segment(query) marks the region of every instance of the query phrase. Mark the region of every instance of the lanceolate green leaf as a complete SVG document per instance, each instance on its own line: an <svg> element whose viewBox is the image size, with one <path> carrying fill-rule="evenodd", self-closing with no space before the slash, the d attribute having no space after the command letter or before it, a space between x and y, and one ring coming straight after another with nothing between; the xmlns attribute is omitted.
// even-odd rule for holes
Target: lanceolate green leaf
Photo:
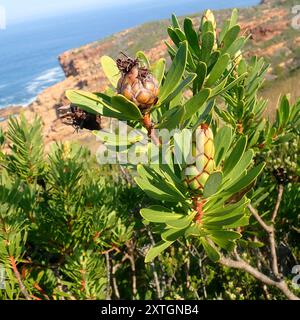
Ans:
<svg viewBox="0 0 300 320"><path fill-rule="evenodd" d="M168 229L161 234L161 238L165 241L175 241L179 238L185 235L185 229Z"/></svg>
<svg viewBox="0 0 300 320"><path fill-rule="evenodd" d="M148 59L144 52L142 51L138 51L136 54L136 58L138 58L140 63L145 67L149 69L150 68L150 64Z"/></svg>
<svg viewBox="0 0 300 320"><path fill-rule="evenodd" d="M202 238L201 237L201 242L206 253L210 259L214 262L216 262L220 260L220 253L210 245L206 239Z"/></svg>
<svg viewBox="0 0 300 320"><path fill-rule="evenodd" d="M204 225L207 229L218 227L227 227L240 220L244 215L242 211L241 214L237 214L239 215L231 214L233 215L229 217L225 217L222 219L217 219L210 221L205 222Z"/></svg>
<svg viewBox="0 0 300 320"><path fill-rule="evenodd" d="M217 93L219 95L224 94L222 93L226 92L232 88L247 76L247 72L246 72L242 74L237 78L232 81L223 88L223 89L218 92L214 93L215 94Z"/></svg>
<svg viewBox="0 0 300 320"><path fill-rule="evenodd" d="M231 16L229 22L229 29L233 27L233 26L237 24L238 20L238 11L235 7L232 11Z"/></svg>
<svg viewBox="0 0 300 320"><path fill-rule="evenodd" d="M185 200L185 198L181 191L177 188L174 182L175 181L168 181L165 177L160 171L159 167L154 165L153 167L143 166L139 165L138 168L138 172L142 177L145 176L150 177L149 179L154 185L170 194L174 195L175 198L176 196L177 201L181 200Z"/></svg>
<svg viewBox="0 0 300 320"><path fill-rule="evenodd" d="M232 229L241 227L249 225L249 216L244 216L246 215L242 216L239 220L232 223L228 225L227 224L227 228Z"/></svg>
<svg viewBox="0 0 300 320"><path fill-rule="evenodd" d="M285 95L281 98L280 102L279 111L280 112L281 124L283 126L285 126L289 118L290 112L290 108L289 101L286 95Z"/></svg>
<svg viewBox="0 0 300 320"><path fill-rule="evenodd" d="M238 179L240 178L240 177L243 173L248 167L250 165L254 155L254 151L250 149L251 150L247 150L243 155L241 159L234 168L227 176L228 177L225 177L229 179L228 183L225 183L226 186L230 185Z"/></svg>
<svg viewBox="0 0 300 320"><path fill-rule="evenodd" d="M117 95L112 97L111 100L112 107L117 111L118 111L125 117L129 120L139 120L143 117L141 112L139 108L132 102L128 100L128 99L121 95Z"/></svg>
<svg viewBox="0 0 300 320"><path fill-rule="evenodd" d="M230 59L230 56L227 54L223 54L218 60L214 66L211 71L208 79L205 85L207 86L205 87L210 87L220 78L227 67Z"/></svg>
<svg viewBox="0 0 300 320"><path fill-rule="evenodd" d="M156 172L154 172L149 168L145 166L138 165L137 170L140 177L136 177L136 181L139 186L149 195L154 198L159 200L163 200L171 202L177 202L185 199L182 193L178 190L174 184L172 184L166 180Z"/></svg>
<svg viewBox="0 0 300 320"><path fill-rule="evenodd" d="M201 50L201 55L200 57L201 61L208 63L212 50L214 46L215 41L215 37L214 32L210 31L205 33L204 33L202 37Z"/></svg>
<svg viewBox="0 0 300 320"><path fill-rule="evenodd" d="M222 52L226 52L237 38L239 34L240 30L240 27L237 25L236 25L230 29L226 34L223 40L223 47Z"/></svg>
<svg viewBox="0 0 300 320"><path fill-rule="evenodd" d="M197 56L200 56L201 53L199 45L198 36L195 30L194 30L192 21L190 18L186 18L184 21L184 31L189 44L192 49Z"/></svg>
<svg viewBox="0 0 300 320"><path fill-rule="evenodd" d="M195 79L196 75L195 73L189 73L187 77L183 80L180 83L174 91L162 102L167 103L168 103L172 101L175 97L187 87L191 84L191 82Z"/></svg>
<svg viewBox="0 0 300 320"><path fill-rule="evenodd" d="M208 206L207 203L204 207L204 209L205 215L203 219L209 218L207 219L215 218L221 216L228 215L226 214L230 213L236 209L241 207L241 208L246 206L248 203L248 201L245 196L241 200L233 204L224 205L224 202L222 202L218 205Z"/></svg>
<svg viewBox="0 0 300 320"><path fill-rule="evenodd" d="M165 59L162 58L158 60L152 65L151 64L150 70L153 75L157 80L159 85L160 86L164 76L166 62Z"/></svg>
<svg viewBox="0 0 300 320"><path fill-rule="evenodd" d="M185 216L179 219L174 220L170 221L172 220L167 221L167 223L166 224L171 227L177 229L182 229L188 227L190 225L192 220L196 213L196 212L190 215Z"/></svg>
<svg viewBox="0 0 300 320"><path fill-rule="evenodd" d="M177 47L181 46L180 45L181 40L180 39L178 35L172 27L168 27L167 31L169 36L173 42L176 46Z"/></svg>
<svg viewBox="0 0 300 320"><path fill-rule="evenodd" d="M75 105L87 112L95 114L100 114L104 116L116 118L120 120L132 120L132 117L128 117L126 112L124 114L119 110L118 110L111 105L111 98L102 94L95 94L87 92L80 90L67 90L66 95L69 100Z"/></svg>
<svg viewBox="0 0 300 320"><path fill-rule="evenodd" d="M140 188L149 196L155 199L162 201L174 202L178 202L178 198L173 196L174 195L170 195L162 190L152 185L147 179L143 179L139 177L135 177L135 181Z"/></svg>
<svg viewBox="0 0 300 320"><path fill-rule="evenodd" d="M224 127L220 129L219 129L214 139L215 145L215 163L217 167L225 157L228 150L231 144L232 138L232 129L229 127Z"/></svg>
<svg viewBox="0 0 300 320"><path fill-rule="evenodd" d="M215 243L221 248L226 250L230 252L231 251L233 250L235 245L234 242L226 239L220 238L215 237L210 235L209 238L210 239Z"/></svg>
<svg viewBox="0 0 300 320"><path fill-rule="evenodd" d="M225 207L223 211L220 211L213 214L205 214L205 215L202 220L203 220L203 225L209 225L207 224L214 225L212 224L221 225L225 225L225 221L229 221L231 223L240 219L240 217L243 213L245 209L245 203L243 203L237 207L233 209ZM233 217L234 219L233 221L227 219L232 219Z"/></svg>
<svg viewBox="0 0 300 320"><path fill-rule="evenodd" d="M160 92L160 101L162 101L174 91L180 82L183 76L185 69L187 58L187 43L185 40L180 46L174 59L170 68Z"/></svg>
<svg viewBox="0 0 300 320"><path fill-rule="evenodd" d="M102 56L101 59L101 64L104 72L106 76L112 85L116 88L121 75L116 63L111 57L107 56Z"/></svg>
<svg viewBox="0 0 300 320"><path fill-rule="evenodd" d="M162 223L167 223L168 221L172 221L180 219L184 216L183 215L172 212L173 211L169 209L158 205L154 205L147 208L141 209L140 213L144 219L151 222Z"/></svg>
<svg viewBox="0 0 300 320"><path fill-rule="evenodd" d="M169 130L175 129L175 128L179 126L182 120L184 115L185 109L183 106L180 105L176 107L169 110L164 114L164 118L161 121L156 127L156 128L160 129L165 128Z"/></svg>
<svg viewBox="0 0 300 320"><path fill-rule="evenodd" d="M98 131L94 131L93 133L97 136L99 140L109 145L120 146L125 146L133 144L144 139L144 134L138 131L134 132L130 132L128 136L124 135L121 135L110 132L106 132L105 130L102 130Z"/></svg>
<svg viewBox="0 0 300 320"><path fill-rule="evenodd" d="M170 246L171 246L173 242L171 241L166 241L168 242L162 241L160 241L160 242L153 246L148 252L145 258L145 263L151 262L152 261L161 253Z"/></svg>
<svg viewBox="0 0 300 320"><path fill-rule="evenodd" d="M210 197L212 195L217 192L222 182L222 173L219 171L218 171L211 173L205 185L203 193L203 197L206 198Z"/></svg>
<svg viewBox="0 0 300 320"><path fill-rule="evenodd" d="M194 82L194 86L197 90L197 91L202 89L203 84L207 74L207 65L203 62L199 62L199 63L196 70L197 75L197 79Z"/></svg>
<svg viewBox="0 0 300 320"><path fill-rule="evenodd" d="M242 190L253 182L258 176L262 171L265 165L266 164L262 163L257 166L249 171L248 174L237 182L226 191L229 193L234 193L238 192Z"/></svg>
<svg viewBox="0 0 300 320"><path fill-rule="evenodd" d="M218 96L223 90L228 80L227 76L226 78L225 78L214 87L212 89L211 96L214 97Z"/></svg>
<svg viewBox="0 0 300 320"><path fill-rule="evenodd" d="M174 14L172 14L172 24L174 28L179 28L180 30L180 26L176 15Z"/></svg>
<svg viewBox="0 0 300 320"><path fill-rule="evenodd" d="M229 48L226 49L226 52L232 57L234 57L236 53L240 51L244 46L247 40L245 37L239 37L231 44Z"/></svg>
<svg viewBox="0 0 300 320"><path fill-rule="evenodd" d="M186 229L185 230L185 236L187 237L191 236L200 237L205 236L208 234L204 230L199 224L195 223L194 223Z"/></svg>
<svg viewBox="0 0 300 320"><path fill-rule="evenodd" d="M230 172L240 160L242 157L244 153L247 143L247 138L246 136L242 136L234 147L229 156L225 161L224 164L224 174L226 174Z"/></svg>
<svg viewBox="0 0 300 320"><path fill-rule="evenodd" d="M217 230L211 230L210 233L213 237L218 238L219 238L232 241L241 238L241 234L237 232L233 231Z"/></svg>
<svg viewBox="0 0 300 320"><path fill-rule="evenodd" d="M180 41L181 42L185 41L186 39L187 41L186 36L183 31L179 28L175 28L174 30L178 37Z"/></svg>
<svg viewBox="0 0 300 320"><path fill-rule="evenodd" d="M190 99L185 105L185 113L183 119L183 120L187 120L191 118L195 113L200 111L204 111L205 107L205 103L208 99L210 95L211 90L209 89L204 89Z"/></svg>
<svg viewBox="0 0 300 320"><path fill-rule="evenodd" d="M101 100L95 95L91 93L80 90L67 90L66 93L67 98L75 105L87 112L89 112L95 114L102 114L103 112L103 105Z"/></svg>

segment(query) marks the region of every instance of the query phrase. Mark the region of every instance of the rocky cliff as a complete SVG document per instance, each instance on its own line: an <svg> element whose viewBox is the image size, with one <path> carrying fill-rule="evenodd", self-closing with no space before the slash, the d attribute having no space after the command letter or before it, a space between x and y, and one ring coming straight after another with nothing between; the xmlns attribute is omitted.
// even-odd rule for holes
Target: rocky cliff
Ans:
<svg viewBox="0 0 300 320"><path fill-rule="evenodd" d="M79 48L70 50L60 55L59 62L66 76L65 80L47 89L40 94L35 101L25 108L17 108L1 110L0 115L3 119L2 126L5 130L7 124L5 119L11 114L23 113L28 119L37 115L41 116L44 126L45 143L48 144L53 141L68 140L79 140L87 144L94 139L89 132L84 131L76 133L72 127L63 125L57 116L57 107L68 103L64 94L67 89L81 89L95 91L101 91L106 87L107 83L100 66L100 56L105 55L116 57L121 50L132 54L138 50L145 50L151 61L163 57L167 57L166 47L163 41L167 40L166 29L169 23L166 19L159 22L146 24L130 30L126 30L108 38ZM300 39L300 32L292 29L290 12L289 1L264 1L260 6L240 10L240 19L243 33L251 35L247 47L249 56L255 54L265 57L267 61L271 62L271 67L269 71L269 78L273 79L293 69L298 68L300 64L299 57ZM230 15L230 10L224 10L216 13L218 21L223 20ZM195 24L199 24L199 14L192 17Z"/></svg>

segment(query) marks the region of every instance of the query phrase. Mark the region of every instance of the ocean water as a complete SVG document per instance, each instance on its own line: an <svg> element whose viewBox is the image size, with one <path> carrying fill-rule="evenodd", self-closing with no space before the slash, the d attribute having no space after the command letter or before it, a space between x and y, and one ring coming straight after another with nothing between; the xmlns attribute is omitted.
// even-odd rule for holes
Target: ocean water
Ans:
<svg viewBox="0 0 300 320"><path fill-rule="evenodd" d="M64 75L58 63L57 56L63 52L103 38L126 28L133 27L142 23L169 17L174 12L178 15L184 15L202 11L207 8L216 9L235 7L244 7L258 4L260 0L241 0L237 1L229 0L216 0L208 2L204 0L156 0L148 1L142 0L130 5L120 5L116 7L97 9L69 14L17 24L7 25L6 30L0 30L0 108L10 105L26 105L35 99L37 95L46 88L64 79Z"/></svg>

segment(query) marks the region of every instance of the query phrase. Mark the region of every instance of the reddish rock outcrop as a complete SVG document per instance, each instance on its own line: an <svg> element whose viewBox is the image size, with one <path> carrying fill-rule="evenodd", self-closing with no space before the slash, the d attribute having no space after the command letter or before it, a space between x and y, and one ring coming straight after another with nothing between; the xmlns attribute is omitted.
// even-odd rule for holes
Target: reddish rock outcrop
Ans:
<svg viewBox="0 0 300 320"><path fill-rule="evenodd" d="M100 56L107 54L115 56L120 52L120 46L124 50L130 50L130 44L132 45L134 39L133 35L140 30L136 28L132 30L126 30L100 42L96 42L85 46L78 49L70 50L60 55L59 60L61 66L66 76L65 80L45 90L38 95L37 99L26 108L18 108L1 110L0 117L4 118L11 114L23 112L26 117L30 119L36 114L42 117L44 127L45 145L53 141L74 140L79 140L89 144L91 140L95 141L90 132L82 131L76 133L72 127L63 125L57 116L57 108L68 103L64 93L68 89L81 89L93 91L102 91L108 85L101 69L100 62ZM253 13L249 14L249 10L241 10L241 21L242 33L247 35L251 34L248 47L250 55L256 54L260 56L270 57L288 48L286 41L283 36L289 27L288 10L284 8L273 8L269 0L265 4L253 9ZM152 49L146 51L151 61L167 56L167 49L163 39L158 39ZM282 59L281 66L284 67L287 60L292 65L294 60L289 57L289 59ZM224 14L217 13L217 19L224 19ZM7 121L2 121L2 126L5 130L7 126ZM294 40L294 46L300 43L299 38ZM192 18L195 23L199 23L199 18ZM280 40L274 40L278 35L281 36ZM224 13L228 16L229 10ZM289 52L285 54L288 56Z"/></svg>

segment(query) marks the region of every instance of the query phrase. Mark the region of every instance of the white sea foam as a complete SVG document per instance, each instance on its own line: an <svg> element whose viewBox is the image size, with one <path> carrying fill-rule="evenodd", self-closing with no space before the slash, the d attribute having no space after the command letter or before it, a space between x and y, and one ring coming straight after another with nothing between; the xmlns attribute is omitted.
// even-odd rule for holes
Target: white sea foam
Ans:
<svg viewBox="0 0 300 320"><path fill-rule="evenodd" d="M42 73L31 81L30 84L27 85L26 89L29 94L37 94L43 90L44 89L61 80L65 77L64 76L62 69L60 67L56 67L47 70Z"/></svg>
<svg viewBox="0 0 300 320"><path fill-rule="evenodd" d="M38 94L45 89L50 86L64 79L64 73L60 67L56 67L47 70L43 72L27 84L26 89L26 95L24 98L18 99L14 96L7 96L4 98L0 98L0 109L7 107L11 105L17 105L26 106L33 102ZM7 84L1 84L0 89L7 87Z"/></svg>
<svg viewBox="0 0 300 320"><path fill-rule="evenodd" d="M9 96L4 99L0 99L0 109L6 108L12 106L21 106L25 107L32 103L36 98L36 96L26 100L27 99L23 99L20 101L14 101L14 96Z"/></svg>

